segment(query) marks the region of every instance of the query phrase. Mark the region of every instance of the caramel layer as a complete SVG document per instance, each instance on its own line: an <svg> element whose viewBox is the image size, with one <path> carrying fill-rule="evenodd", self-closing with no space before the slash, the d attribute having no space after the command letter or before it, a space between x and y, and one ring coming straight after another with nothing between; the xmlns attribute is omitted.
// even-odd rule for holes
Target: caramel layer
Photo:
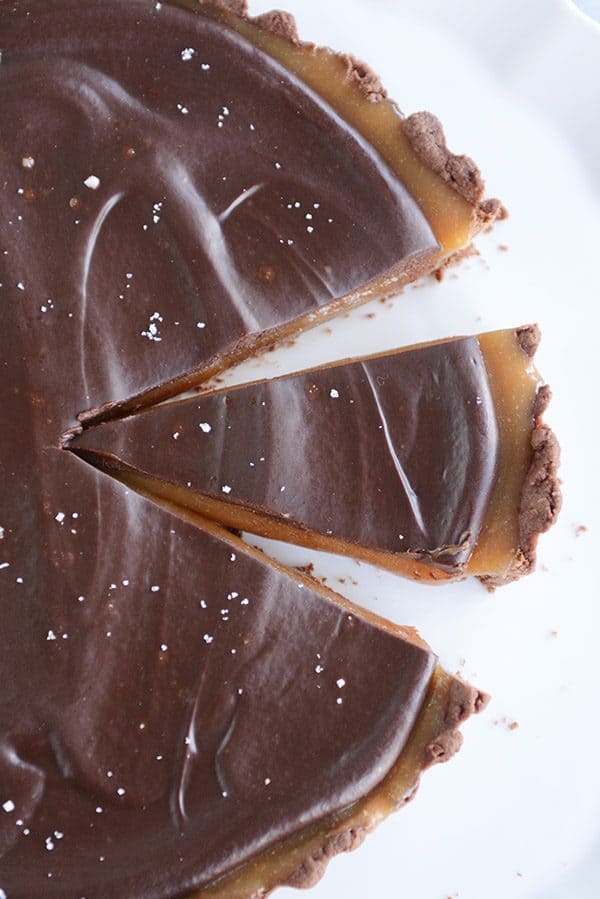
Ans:
<svg viewBox="0 0 600 899"><path fill-rule="evenodd" d="M517 332L509 330L480 335L479 341L485 360L489 381L493 396L499 430L499 467L497 480L480 537L466 570L470 574L501 579L507 576L517 561L520 547L519 534L519 517L522 491L532 454L531 439L534 423L535 398L543 381L531 359L521 347Z"/></svg>

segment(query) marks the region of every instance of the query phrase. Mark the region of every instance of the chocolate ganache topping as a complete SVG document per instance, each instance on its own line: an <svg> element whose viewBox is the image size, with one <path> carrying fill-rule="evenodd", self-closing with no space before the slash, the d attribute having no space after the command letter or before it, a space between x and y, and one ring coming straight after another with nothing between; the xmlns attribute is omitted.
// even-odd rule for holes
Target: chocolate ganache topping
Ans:
<svg viewBox="0 0 600 899"><path fill-rule="evenodd" d="M370 147L311 91L237 33L207 18L162 3L116 0L1 0L0 5L0 405L2 409L0 500L0 890L11 899L90 899L181 896L213 882L262 852L360 800L380 783L400 756L430 692L436 657L407 634L370 620L299 575L288 574L234 539L206 531L137 494L61 448L61 437L81 410L126 399L184 374L249 335L312 309L411 255L437 244L419 208ZM447 734L417 761L413 781L425 763L455 744ZM451 729L468 713L461 698L444 719Z"/></svg>

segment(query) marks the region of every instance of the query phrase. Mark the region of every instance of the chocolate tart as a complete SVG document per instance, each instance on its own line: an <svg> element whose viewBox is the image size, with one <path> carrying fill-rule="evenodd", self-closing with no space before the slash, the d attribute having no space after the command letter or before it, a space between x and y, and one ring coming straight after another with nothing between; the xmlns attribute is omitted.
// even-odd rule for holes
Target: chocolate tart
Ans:
<svg viewBox="0 0 600 899"><path fill-rule="evenodd" d="M142 413L87 429L69 445L80 455L134 483L236 529L357 557L409 576L434 582L475 573L489 584L503 584L533 569L537 536L554 522L561 501L557 478L558 448L554 435L540 419L550 396L532 362L540 336L535 326L434 343L215 392L161 405Z"/></svg>
<svg viewBox="0 0 600 899"><path fill-rule="evenodd" d="M22 0L0 4L0 337L2 430L0 437L0 890L12 899L167 899L184 895L262 896L279 883L312 883L332 854L351 847L387 813L411 797L422 769L458 748L457 726L484 702L482 695L441 671L432 652L411 632L373 618L298 573L287 572L225 531L181 509L160 505L62 449L61 439L83 409L102 408L106 414L157 398L276 337L413 278L460 248L493 210L454 186L426 157L410 127L383 99L373 104L356 66L325 53L360 108L389 109L417 169L463 218L454 247L373 145L324 98L258 42L321 58L320 54L276 34L282 17L256 23L213 8L190 9L139 0Z"/></svg>
<svg viewBox="0 0 600 899"><path fill-rule="evenodd" d="M146 0L20 0L0 7L2 43L0 130L11 138L2 147L2 246L36 247L26 260L11 256L4 290L23 284L23 300L35 296L38 312L44 304L63 321L66 341L76 340L85 373L85 389L78 411L92 417L138 406L140 395L155 399L174 393L257 350L370 298L386 296L465 250L476 232L501 212L500 203L484 199L482 178L472 160L448 152L440 125L428 112L404 118L369 69L351 58L299 42L292 18L280 12L250 20L242 3L158 3Z"/></svg>

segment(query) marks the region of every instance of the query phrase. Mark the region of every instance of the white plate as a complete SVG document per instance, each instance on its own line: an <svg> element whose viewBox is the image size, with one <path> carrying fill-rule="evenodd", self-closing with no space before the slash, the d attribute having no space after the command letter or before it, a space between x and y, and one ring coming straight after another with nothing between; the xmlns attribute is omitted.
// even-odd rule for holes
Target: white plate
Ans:
<svg viewBox="0 0 600 899"><path fill-rule="evenodd" d="M398 899L597 899L600 893L600 715L598 665L600 601L596 568L600 532L598 458L600 215L600 30L564 0L497 1L395 0L286 0L306 37L358 54L376 66L393 96L407 112L430 108L444 121L451 148L472 154L486 175L490 194L503 198L511 218L477 241L482 257L470 260L441 283L422 285L385 306L375 304L376 319L366 319L364 308L320 331L307 334L293 348L245 366L231 381L275 374L323 361L438 337L539 321L544 338L537 362L555 392L548 417L563 445L564 507L558 524L540 543L538 572L490 596L475 581L436 589L422 587L356 563L272 544L268 550L292 565L315 561L318 573L351 598L400 623L417 625L447 667L494 694L488 712L464 726L465 746L456 759L425 774L417 801L385 822L357 853L334 860L313 899L351 899L359 896ZM282 899L298 895L286 889L277 894ZM589 530L576 536L579 524Z"/></svg>

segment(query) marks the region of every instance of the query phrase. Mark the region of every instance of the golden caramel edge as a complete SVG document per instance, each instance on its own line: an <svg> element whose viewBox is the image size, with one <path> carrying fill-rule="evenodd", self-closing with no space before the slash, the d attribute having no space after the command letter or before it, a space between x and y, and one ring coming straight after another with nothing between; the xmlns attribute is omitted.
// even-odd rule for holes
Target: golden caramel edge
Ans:
<svg viewBox="0 0 600 899"><path fill-rule="evenodd" d="M365 98L358 85L347 77L347 57L326 48L307 43L293 41L230 11L222 4L207 1L199 4L193 0L168 0L175 4L223 22L284 66L330 105L364 138L374 147L393 172L398 175L422 210L440 244L440 265L446 255L465 248L479 228L474 206L419 158L403 129L403 118L396 105L388 99L372 102Z"/></svg>

